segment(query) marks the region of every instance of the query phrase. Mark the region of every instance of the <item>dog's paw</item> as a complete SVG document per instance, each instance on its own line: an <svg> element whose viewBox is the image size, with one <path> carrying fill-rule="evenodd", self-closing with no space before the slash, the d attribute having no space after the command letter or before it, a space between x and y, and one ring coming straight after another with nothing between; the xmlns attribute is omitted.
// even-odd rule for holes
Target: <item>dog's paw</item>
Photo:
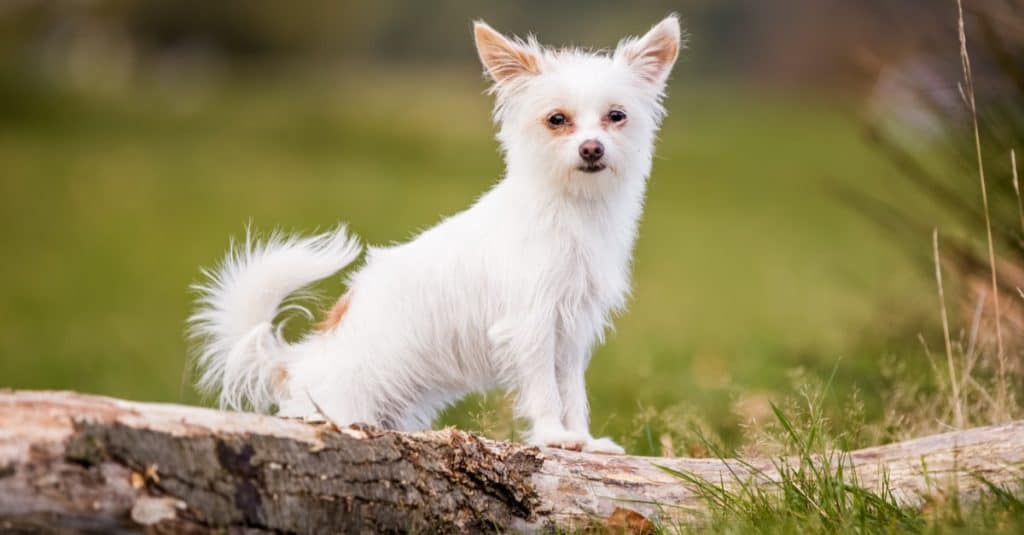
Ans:
<svg viewBox="0 0 1024 535"><path fill-rule="evenodd" d="M583 433L576 432L562 429L558 430L553 430L535 431L529 441L530 445L551 447L573 451L582 451L591 438Z"/></svg>
<svg viewBox="0 0 1024 535"><path fill-rule="evenodd" d="M584 446L583 451L593 453L620 455L624 454L625 452L624 448L623 448L608 437L603 437L601 438L590 438Z"/></svg>

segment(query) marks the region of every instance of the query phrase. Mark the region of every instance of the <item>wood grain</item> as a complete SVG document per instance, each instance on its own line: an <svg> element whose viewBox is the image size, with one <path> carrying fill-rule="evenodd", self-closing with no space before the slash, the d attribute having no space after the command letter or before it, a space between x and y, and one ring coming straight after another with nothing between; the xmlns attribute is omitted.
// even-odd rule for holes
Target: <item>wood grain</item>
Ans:
<svg viewBox="0 0 1024 535"><path fill-rule="evenodd" d="M717 483L734 484L737 478L770 485L784 459L727 460L595 455L492 441L453 429L419 433L386 432L359 426L343 427L184 406L133 402L68 392L0 391L0 531L84 531L114 533L160 532L175 533L244 532L336 533L346 532L538 530L556 526L570 528L608 522L641 531L651 522L684 520L705 505L690 487L658 466L684 471ZM1003 425L963 430L852 452L844 457L856 471L859 485L873 489L886 477L899 500L911 506L940 486L968 497L986 488L982 478L997 485L1020 482L1024 465L1024 420Z"/></svg>

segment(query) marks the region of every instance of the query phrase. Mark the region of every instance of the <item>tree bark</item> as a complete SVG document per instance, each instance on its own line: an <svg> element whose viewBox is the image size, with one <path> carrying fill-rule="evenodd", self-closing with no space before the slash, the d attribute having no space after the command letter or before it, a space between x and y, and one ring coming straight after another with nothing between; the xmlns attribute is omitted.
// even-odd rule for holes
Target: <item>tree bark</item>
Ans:
<svg viewBox="0 0 1024 535"><path fill-rule="evenodd" d="M142 403L64 392L0 391L0 532L17 531L132 533L283 532L298 533L416 531L538 530L553 527L578 528L598 521L641 532L657 521L684 521L705 506L692 487L658 467L688 472L714 483L744 480L770 485L780 459L731 460L605 456L496 442L453 429L419 433L386 432L360 426L344 427L176 405ZM1024 459L1024 420L1001 425L965 430L851 452L847 457L861 487L876 488L885 478L900 501L912 505L939 487L953 489L966 498L991 484L1019 483Z"/></svg>

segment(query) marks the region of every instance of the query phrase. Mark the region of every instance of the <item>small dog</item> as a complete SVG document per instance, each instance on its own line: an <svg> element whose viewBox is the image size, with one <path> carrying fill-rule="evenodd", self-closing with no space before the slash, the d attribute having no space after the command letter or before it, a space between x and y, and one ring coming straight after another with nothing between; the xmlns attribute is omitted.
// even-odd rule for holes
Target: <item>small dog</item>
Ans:
<svg viewBox="0 0 1024 535"><path fill-rule="evenodd" d="M275 412L282 416L332 420L340 424L360 422L398 430L427 429L440 410L471 392L505 387L516 393L515 414L529 421L528 443L604 453L623 453L611 439L591 436L584 373L596 343L601 342L613 314L624 309L630 289L631 258L663 106L664 86L681 47L679 19L672 14L640 38L626 38L610 54L542 48L534 39L508 39L481 21L474 24L475 44L496 98L494 117L507 168L504 178L470 207L398 246L368 248L365 265L347 277L348 289L315 332L292 344L285 340L274 318L290 307L289 295L350 265L362 248L343 228L308 238L273 235L261 242L250 236L230 253L200 290L198 309L190 319L193 335L201 339L197 359L202 390L218 391L221 407Z"/></svg>

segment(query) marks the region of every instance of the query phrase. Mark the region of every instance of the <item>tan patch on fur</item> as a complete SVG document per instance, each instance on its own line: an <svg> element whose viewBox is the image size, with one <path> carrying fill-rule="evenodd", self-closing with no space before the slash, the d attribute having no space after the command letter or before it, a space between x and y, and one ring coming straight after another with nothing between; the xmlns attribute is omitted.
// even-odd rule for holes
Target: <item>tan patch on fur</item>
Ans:
<svg viewBox="0 0 1024 535"><path fill-rule="evenodd" d="M601 124L603 129L607 130L610 128L623 128L629 121L629 115L627 114L625 119L618 122L612 122L609 117L609 114L605 114L601 119ZM623 111L617 107L612 110Z"/></svg>
<svg viewBox="0 0 1024 535"><path fill-rule="evenodd" d="M662 34L655 36L648 42L643 43L644 46L628 50L626 56L629 62L639 66L640 74L650 81L656 82L662 72L675 62L679 52L679 42L669 35Z"/></svg>
<svg viewBox="0 0 1024 535"><path fill-rule="evenodd" d="M536 74L540 72L538 57L529 50L509 40L485 24L480 23L475 26L474 31L477 48L481 60L494 80L498 82L523 74Z"/></svg>
<svg viewBox="0 0 1024 535"><path fill-rule="evenodd" d="M542 124L546 127L556 136L564 136L569 135L575 132L575 125L571 116L567 113L558 111L549 114L541 119ZM560 113L566 117L566 122L561 125L553 125L548 122L548 119L556 113Z"/></svg>
<svg viewBox="0 0 1024 535"><path fill-rule="evenodd" d="M327 332L337 327L341 322L344 316L347 312L349 308L351 299L351 291L341 297L338 301L327 313L325 317L317 326L318 330L322 332Z"/></svg>
<svg viewBox="0 0 1024 535"><path fill-rule="evenodd" d="M274 372L274 376L272 380L272 384L275 391L278 395L284 394L286 385L288 379L288 373L286 369L282 367L278 367Z"/></svg>
<svg viewBox="0 0 1024 535"><path fill-rule="evenodd" d="M663 36L655 42L658 44L647 55L656 58L661 65L668 65L674 63L678 55L679 49L679 43L673 38L667 36Z"/></svg>

